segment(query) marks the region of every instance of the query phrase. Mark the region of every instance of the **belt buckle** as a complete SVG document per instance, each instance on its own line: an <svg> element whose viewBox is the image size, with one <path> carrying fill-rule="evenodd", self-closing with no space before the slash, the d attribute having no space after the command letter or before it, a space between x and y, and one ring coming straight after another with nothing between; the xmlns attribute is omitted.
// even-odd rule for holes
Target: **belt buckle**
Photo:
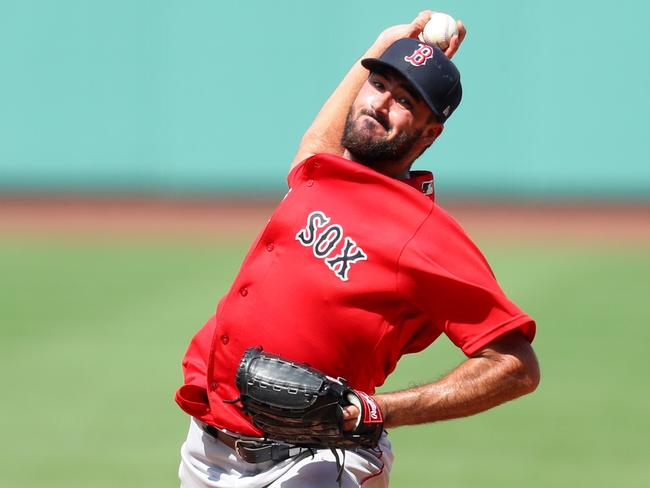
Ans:
<svg viewBox="0 0 650 488"><path fill-rule="evenodd" d="M243 454L241 450L242 446L241 446L245 441L242 439L236 439L235 442L234 449L236 453L239 457L243 459L244 458Z"/></svg>
<svg viewBox="0 0 650 488"><path fill-rule="evenodd" d="M257 461L251 461L251 450L258 449L261 447L264 447L264 444L258 441L244 438L239 438L235 440L234 449L237 455L244 460L248 462L259 462ZM248 452L244 450L248 448Z"/></svg>
<svg viewBox="0 0 650 488"><path fill-rule="evenodd" d="M303 448L280 442L274 443L269 443L246 439L236 439L234 447L235 453L242 459L249 463L257 463L270 461L279 462L289 458L302 452Z"/></svg>

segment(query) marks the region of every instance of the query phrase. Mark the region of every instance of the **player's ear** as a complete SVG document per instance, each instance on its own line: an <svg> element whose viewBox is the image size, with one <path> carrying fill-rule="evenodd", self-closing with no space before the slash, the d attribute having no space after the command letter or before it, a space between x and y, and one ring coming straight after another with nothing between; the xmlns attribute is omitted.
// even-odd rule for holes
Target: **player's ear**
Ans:
<svg viewBox="0 0 650 488"><path fill-rule="evenodd" d="M440 123L435 121L428 124L424 129L422 133L421 138L427 146L433 143L443 131L445 127Z"/></svg>

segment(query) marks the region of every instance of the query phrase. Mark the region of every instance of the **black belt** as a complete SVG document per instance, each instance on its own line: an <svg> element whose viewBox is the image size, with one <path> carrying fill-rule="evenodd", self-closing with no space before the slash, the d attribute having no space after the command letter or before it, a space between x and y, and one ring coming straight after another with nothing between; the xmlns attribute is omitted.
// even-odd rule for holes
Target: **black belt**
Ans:
<svg viewBox="0 0 650 488"><path fill-rule="evenodd" d="M238 456L243 460L249 463L260 463L270 461L277 462L285 460L309 450L309 448L261 439L251 439L229 434L209 424L200 423L201 427L206 433L224 444L235 451Z"/></svg>

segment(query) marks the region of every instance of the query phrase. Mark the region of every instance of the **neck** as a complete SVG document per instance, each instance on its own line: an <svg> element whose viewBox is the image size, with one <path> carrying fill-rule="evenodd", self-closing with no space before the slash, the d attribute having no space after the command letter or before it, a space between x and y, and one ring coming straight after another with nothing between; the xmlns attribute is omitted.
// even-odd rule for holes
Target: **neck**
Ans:
<svg viewBox="0 0 650 488"><path fill-rule="evenodd" d="M411 162L407 163L399 161L391 161L375 163L368 163L362 160L355 158L346 148L342 156L342 157L361 164L389 177L402 180L404 179L408 179L410 175Z"/></svg>

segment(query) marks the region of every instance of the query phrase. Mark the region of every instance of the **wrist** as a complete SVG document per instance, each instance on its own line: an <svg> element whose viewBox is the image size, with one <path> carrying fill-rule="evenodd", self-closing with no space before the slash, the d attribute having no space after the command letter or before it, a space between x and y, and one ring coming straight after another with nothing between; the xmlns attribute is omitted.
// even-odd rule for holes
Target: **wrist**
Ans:
<svg viewBox="0 0 650 488"><path fill-rule="evenodd" d="M372 397L377 405L382 414L383 418L384 426L388 427L391 421L391 418L389 402L387 400L387 395L383 394L379 394Z"/></svg>

